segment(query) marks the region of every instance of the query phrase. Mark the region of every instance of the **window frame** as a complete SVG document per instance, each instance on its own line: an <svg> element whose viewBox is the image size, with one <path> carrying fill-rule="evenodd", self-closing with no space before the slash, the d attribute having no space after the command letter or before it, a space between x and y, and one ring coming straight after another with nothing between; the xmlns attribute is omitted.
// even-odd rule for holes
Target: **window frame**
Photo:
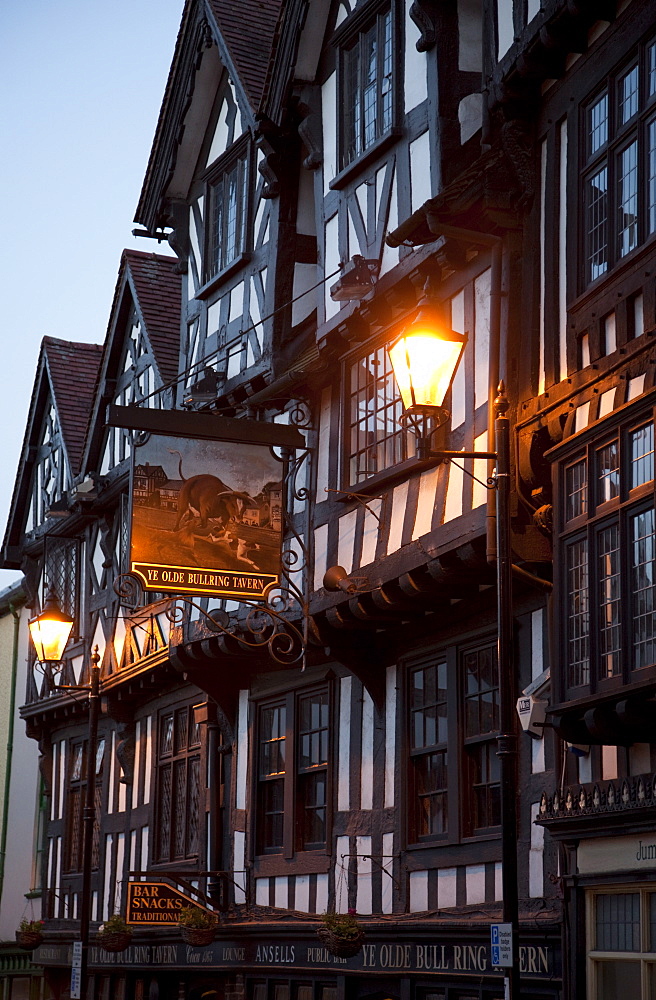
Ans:
<svg viewBox="0 0 656 1000"><path fill-rule="evenodd" d="M400 421L403 405L387 351L392 338L387 336L366 344L366 348L350 354L342 361L341 384L341 408L343 416L341 431L341 481L345 489L362 489L401 475L417 467L416 442L414 431L404 428ZM382 357L385 367L381 389L377 389L376 384L381 381L380 377L372 377L369 385L361 384L358 377L357 388L353 390L353 379L356 370L370 359L372 367L379 364ZM378 452L382 446L386 454L391 447L395 453L392 462L378 467L378 458L373 459L377 467L372 471L358 472L353 466L355 461L360 461L371 452ZM384 421L391 421L392 433L379 438L377 426L371 432L359 426L373 420L377 423L381 413L385 414ZM352 413L357 397L365 399L367 409L360 421L353 420ZM375 435L372 441L365 447L353 447L354 436L367 433ZM383 406L378 406L381 390L385 397ZM369 399L376 401L373 413L369 408Z"/></svg>
<svg viewBox="0 0 656 1000"><path fill-rule="evenodd" d="M362 166L395 139L400 132L401 112L403 30L399 10L398 0L371 0L358 6L353 12L335 31L331 41L337 52L337 106L338 110L337 133L337 177L330 187L338 186L355 165ZM347 146L347 112L352 103L347 100L348 90L346 79L348 68L348 53L364 46L367 33L376 25L377 31L377 43L381 40L381 19L390 12L389 74L384 74L384 64L377 59L376 70L376 102L377 108L375 134L371 140L350 155ZM383 79L390 78L390 94L389 119L387 123L379 121L379 116L386 113L379 105L383 95Z"/></svg>
<svg viewBox="0 0 656 1000"><path fill-rule="evenodd" d="M202 271L203 284L198 294L205 294L219 282L228 276L249 258L252 247L252 224L254 162L253 147L248 134L244 134L212 164L203 177L205 217ZM240 244L229 259L221 258L215 263L217 245L215 212L217 191L239 164L243 164L244 172L239 182L238 201L241 205L240 227L241 231ZM225 191L222 196L225 208Z"/></svg>
<svg viewBox="0 0 656 1000"><path fill-rule="evenodd" d="M254 803L252 822L253 854L259 864L282 859L286 862L301 856L328 854L330 848L332 817L334 728L334 699L330 683L319 683L308 687L298 688L256 701L256 717L253 765ZM301 733L300 729L301 701L318 695L326 699L327 723L318 730L326 733L326 761L315 766L301 767L300 760ZM300 790L308 775L325 774L325 841L305 841L301 836L300 814L303 807ZM263 725L263 713L273 708L284 708L285 771L266 774L261 773L261 756ZM263 789L273 781L282 781L282 843L278 845L267 844L263 839Z"/></svg>
<svg viewBox="0 0 656 1000"><path fill-rule="evenodd" d="M198 859L201 854L205 809L204 792L206 781L203 764L205 759L203 740L203 727L194 720L194 703L188 702L182 705L174 704L160 709L157 716L157 736L154 784L155 790L156 836L153 841L153 865L182 863ZM189 816L191 812L190 791L190 774L193 781L193 765L197 761L197 825L195 833L195 850L193 836L190 840ZM184 763L185 772L184 793L184 808L178 811L179 792L174 779L179 766ZM186 746L176 746L177 736L177 718L186 712ZM176 853L176 811L184 827L184 854ZM163 727L168 716L172 717L171 750L162 750ZM166 815L164 810L163 775L167 768L170 774ZM190 743L190 734L195 730L199 738ZM163 849L168 842L168 850Z"/></svg>
<svg viewBox="0 0 656 1000"><path fill-rule="evenodd" d="M69 875L82 873L84 855L84 813L86 801L87 777L89 744L86 736L72 738L68 741L66 787L64 821L64 848L62 874ZM107 740L105 734L99 733L96 742L94 768L95 781L94 800L94 815L91 857L91 869L96 872L100 866L100 820L105 794L104 774L107 751ZM79 758L79 771L76 765Z"/></svg>
<svg viewBox="0 0 656 1000"><path fill-rule="evenodd" d="M655 478L631 486L631 437L643 427L651 427L651 445L656 441L655 410L643 407L626 409L601 426L594 426L571 443L566 452L558 456L554 472L558 516L555 540L555 577L563 598L556 603L561 622L555 633L559 636L562 669L559 680L561 701L614 690L622 685L656 673L656 661L633 667L633 618L636 601L631 579L633 571L630 530L632 520L643 512L654 510L654 528L656 532ZM582 542L587 548L587 577L582 587L583 604L576 616L572 614L570 553ZM582 461L586 462L587 501L584 509L579 509L568 518L568 472ZM616 487L612 486L613 471L598 476L602 451L613 445L617 446ZM571 676L571 643L585 637L587 652L578 675ZM618 544L615 549L601 549L602 536L614 527ZM617 657L618 668L601 670L603 656ZM574 620L584 622L584 635L574 637L571 626ZM603 495L600 483L605 482L618 490L614 496ZM599 572L599 561L603 558L608 569L606 575ZM656 455L651 451L651 470L653 475ZM603 636L610 638L612 645L603 647ZM656 636L651 641L656 646Z"/></svg>
<svg viewBox="0 0 656 1000"><path fill-rule="evenodd" d="M650 57L656 62L656 38L651 33L614 71L606 76L579 106L579 128L581 139L579 146L578 185L581 192L580 265L581 292L605 278L634 252L656 237L656 78L650 93ZM595 273L591 264L594 249L591 245L589 183L605 171L605 216L603 222L605 233L604 268ZM620 183L629 176L630 171L620 171L620 158L636 143L635 181L629 197L637 204L634 224L636 231L628 246L622 251L620 240L627 227L621 228L618 216L621 206L626 203L627 192L620 194ZM634 68L638 68L638 83L635 92L635 108L623 121L621 109L623 98L620 88ZM606 119L591 121L590 116L605 98L606 104ZM605 136L602 142L592 137L603 128ZM652 126L653 149L649 146ZM650 162L654 169L650 174Z"/></svg>
<svg viewBox="0 0 656 1000"><path fill-rule="evenodd" d="M586 940L587 994L591 999L599 996L598 971L605 963L616 962L632 962L640 966L641 996L649 997L656 983L656 940L651 940L655 935L650 918L650 897L656 897L656 883L645 884L636 882L630 882L619 885L597 886L586 891ZM596 911L597 901L601 898L619 897L635 894L638 898L638 947L630 949L597 948L597 932Z"/></svg>
<svg viewBox="0 0 656 1000"><path fill-rule="evenodd" d="M495 753L499 729L466 735L465 704L465 656L492 650L497 694L497 724L498 720L498 677L496 637L490 632L410 657L405 662L405 734L407 777L405 784L405 836L408 849L417 849L475 841L499 839L501 831L501 825L475 826L473 818L475 814L474 789L471 779L471 752L476 748L489 744ZM417 823L418 811L415 796L417 784L413 762L433 750L433 745L424 748L413 748L413 720L412 679L416 672L440 663L446 664L446 739L434 745L439 750L443 747L449 748L446 766L446 782L447 824L443 832L433 833L419 830Z"/></svg>

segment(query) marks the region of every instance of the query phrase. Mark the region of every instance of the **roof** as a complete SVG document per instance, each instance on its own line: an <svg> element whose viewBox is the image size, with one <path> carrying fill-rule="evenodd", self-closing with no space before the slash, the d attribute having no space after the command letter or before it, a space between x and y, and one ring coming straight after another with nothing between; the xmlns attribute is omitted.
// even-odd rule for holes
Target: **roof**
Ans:
<svg viewBox="0 0 656 1000"><path fill-rule="evenodd" d="M126 249L123 256L131 277L135 296L157 364L160 376L165 383L175 378L178 372L180 331L182 276L176 272L177 258L168 256Z"/></svg>
<svg viewBox="0 0 656 1000"><path fill-rule="evenodd" d="M277 24L284 5L284 0L207 0L207 6L211 11L234 64L235 69L253 110L257 111L264 95L264 90Z"/></svg>
<svg viewBox="0 0 656 1000"><path fill-rule="evenodd" d="M91 413L97 377L102 357L102 345L65 341L45 336L43 340L43 352L64 444L69 461L72 475L76 476L80 471L89 419Z"/></svg>
<svg viewBox="0 0 656 1000"><path fill-rule="evenodd" d="M152 231L170 224L168 205L165 200L165 192L174 175L180 146L196 133L199 123L194 121L193 105L198 72L203 53L214 37L220 59L249 109L252 124L263 102L280 19L288 0L185 0L184 10L140 196L134 220ZM198 114L207 116L212 105L208 105ZM242 114L248 110L242 106Z"/></svg>
<svg viewBox="0 0 656 1000"><path fill-rule="evenodd" d="M101 345L66 341L49 337L43 337L23 441L0 558L3 568L19 568L21 541L30 500L30 487L34 465L31 449L40 446L42 438L44 415L51 398L54 406L71 475L74 479L81 470L83 453L102 356Z"/></svg>

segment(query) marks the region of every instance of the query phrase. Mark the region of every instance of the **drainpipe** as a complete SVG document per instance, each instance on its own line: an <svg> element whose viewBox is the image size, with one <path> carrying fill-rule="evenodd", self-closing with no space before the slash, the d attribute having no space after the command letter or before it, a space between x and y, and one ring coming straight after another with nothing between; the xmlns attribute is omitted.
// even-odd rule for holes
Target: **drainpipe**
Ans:
<svg viewBox="0 0 656 1000"><path fill-rule="evenodd" d="M14 719L16 695L17 666L19 638L20 616L11 602L8 607L14 619L14 626L9 703L9 717L6 752L6 765L3 794L2 827L0 831L0 905L2 900L6 857L6 849L8 830L8 819L13 750Z"/></svg>

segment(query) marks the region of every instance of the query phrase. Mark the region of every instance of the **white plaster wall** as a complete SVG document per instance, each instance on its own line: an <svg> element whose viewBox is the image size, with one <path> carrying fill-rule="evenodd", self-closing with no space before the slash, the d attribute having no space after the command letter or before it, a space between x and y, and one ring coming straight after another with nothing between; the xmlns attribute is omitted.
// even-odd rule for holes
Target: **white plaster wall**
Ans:
<svg viewBox="0 0 656 1000"><path fill-rule="evenodd" d="M19 706L23 703L26 686L28 645L27 624L28 614L24 609L19 612L20 616L13 740L8 811L8 832L6 845L5 874L0 901L0 940L13 940L15 930L25 912L26 903L25 894L34 888L33 874L39 783L37 743L25 734L25 724L19 715ZM0 810L2 809L6 756L11 667L14 632L14 619L10 613L0 618ZM40 901L34 900L34 918L40 917Z"/></svg>

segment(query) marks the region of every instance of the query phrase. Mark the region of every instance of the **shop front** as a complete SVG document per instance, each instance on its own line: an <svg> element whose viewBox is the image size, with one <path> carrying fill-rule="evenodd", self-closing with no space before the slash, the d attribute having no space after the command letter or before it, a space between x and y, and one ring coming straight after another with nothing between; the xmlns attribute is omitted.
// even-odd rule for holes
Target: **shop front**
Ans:
<svg viewBox="0 0 656 1000"><path fill-rule="evenodd" d="M576 875L571 878L570 912L578 941L574 942L580 955L585 955L585 965L579 964L579 995L598 1000L613 1000L622 994L640 1000L656 996L656 832L641 832L627 836L605 836L580 841L576 850ZM585 971L585 985L580 974Z"/></svg>
<svg viewBox="0 0 656 1000"><path fill-rule="evenodd" d="M229 1000L395 1000L501 1000L504 991L502 971L492 966L489 924L431 926L426 922L400 928L398 924L370 931L358 956L343 959L331 955L307 926L302 927L235 927L207 947L193 947L160 932L142 936L122 953L110 953L92 946L89 959L89 971L94 980L94 996L100 1000L209 1000L213 997ZM520 945L521 995L538 1000L560 999L560 929L537 925ZM72 946L62 943L42 945L34 959L47 966L55 997L67 997Z"/></svg>

